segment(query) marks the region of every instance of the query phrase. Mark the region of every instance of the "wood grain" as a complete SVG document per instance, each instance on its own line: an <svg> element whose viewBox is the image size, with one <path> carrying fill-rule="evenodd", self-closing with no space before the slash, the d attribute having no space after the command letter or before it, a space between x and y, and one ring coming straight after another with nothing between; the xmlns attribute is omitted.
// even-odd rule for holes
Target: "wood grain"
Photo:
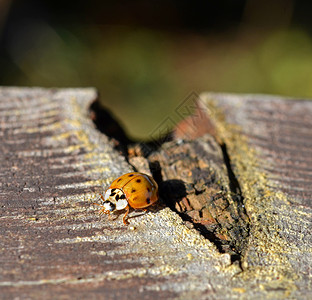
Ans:
<svg viewBox="0 0 312 300"><path fill-rule="evenodd" d="M201 96L202 103L207 106L210 116L214 115L220 136L226 144L231 161L232 167L240 183L245 201L246 209L251 221L249 243L245 253L242 265L245 270L244 278L252 281L252 278L266 278L262 286L263 290L280 289L284 292L284 296L305 299L311 293L312 257L312 195L311 190L312 176L311 170L312 146L312 101L292 99L286 99L275 96L255 95L207 94Z"/></svg>
<svg viewBox="0 0 312 300"><path fill-rule="evenodd" d="M70 298L137 299L173 298L179 296L202 293L213 288L205 283L209 269L218 278L218 270L230 265L230 257L219 253L214 246L197 232L184 226L183 221L169 209L161 206L147 213L130 212L131 227L124 226L120 217L113 221L106 217L100 218L97 207L91 204L99 200L99 195L113 179L131 170L124 157L113 149L113 143L96 129L89 115L89 106L98 98L94 89L74 89L0 88L0 159L1 165L0 208L0 293L2 299L66 299ZM226 277L229 282L230 278L228 273Z"/></svg>
<svg viewBox="0 0 312 300"><path fill-rule="evenodd" d="M285 298L308 299L312 291L311 282L312 271L311 138L312 102L260 95L232 95L207 93L200 96L198 108L205 118L197 125L195 116L190 124L187 118L175 140L163 144L147 157L130 158L130 162L151 172L157 161L161 167L164 185L162 193L167 200L150 209L147 213L136 211L130 213L131 228L123 225L119 215L116 220L109 220L106 216L101 219L92 203L98 201L98 194L104 190L113 179L132 169L124 157L114 149L115 143L99 132L92 121L89 109L97 98L95 89L4 88L0 89L0 293L2 299L66 299L70 298L113 299L234 299L239 298L276 299ZM219 245L178 214L185 213L222 239L231 235L231 242ZM186 199L179 197L179 187L184 187ZM210 204L215 207L208 211L201 207ZM209 219L210 212L220 212ZM224 207L229 207L232 213L225 212ZM238 260L232 259L234 254L239 254ZM220 188L224 197L218 198ZM237 194L242 197L235 204ZM232 218L237 227L228 221ZM213 223L204 224L207 219Z"/></svg>

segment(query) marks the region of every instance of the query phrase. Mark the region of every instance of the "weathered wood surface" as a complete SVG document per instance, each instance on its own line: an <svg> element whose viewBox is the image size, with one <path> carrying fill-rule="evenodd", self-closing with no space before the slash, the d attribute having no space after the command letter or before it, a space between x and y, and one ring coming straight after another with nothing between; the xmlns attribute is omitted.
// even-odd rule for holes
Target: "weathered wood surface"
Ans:
<svg viewBox="0 0 312 300"><path fill-rule="evenodd" d="M232 257L232 261L240 259L241 252L245 247L248 240L250 220L244 208L243 199L239 192L234 191L228 176L226 166L221 148L216 142L213 137L209 135L205 135L194 140L176 140L164 143L160 149L149 154L146 159L151 167L154 177L158 181L160 189L160 194L165 204L178 213L187 222L188 226L195 227L204 236L215 244L220 252L230 253ZM140 171L144 171L139 164L134 161L134 158L130 158L130 162ZM161 172L161 178L156 174ZM153 166L157 166L156 170Z"/></svg>
<svg viewBox="0 0 312 300"><path fill-rule="evenodd" d="M1 205L0 228L1 261L0 268L0 298L38 299L59 298L147 299L181 297L189 297L204 293L208 294L217 288L219 282L226 280L231 291L230 282L233 271L218 272L230 266L230 255L219 254L216 248L196 231L186 227L180 217L167 208L161 206L148 214L137 213L139 217L129 219L136 230L124 226L120 218L115 221L100 218L91 203L97 200L99 193L116 177L131 170L129 165L113 148L106 137L96 130L88 114L88 108L97 96L93 89L65 90L2 88L0 92L1 156L1 188L0 201Z"/></svg>
<svg viewBox="0 0 312 300"><path fill-rule="evenodd" d="M220 110L225 121L217 122L219 137L223 139L231 159L231 164L240 184L245 200L246 209L251 220L249 242L242 263L244 279L258 282L260 288L267 291L278 291L285 296L298 299L310 299L312 292L312 155L312 101L292 99L261 95L233 95L208 93L202 95L200 102L202 106L209 109L210 115L214 115L220 121ZM259 284L261 279L265 279L263 283Z"/></svg>
<svg viewBox="0 0 312 300"><path fill-rule="evenodd" d="M113 178L131 170L125 159L114 150L111 142L95 128L90 118L88 109L97 96L93 89L38 89L0 88L0 160L1 164L0 209L0 290L1 298L40 299L96 298L113 299L198 298L202 299L271 298L309 298L311 291L311 197L309 192L311 179L311 136L312 102L294 101L256 96L205 94L200 97L200 116L210 117L209 121L196 117L190 124L188 133L202 127L215 137L205 136L189 142L178 140L164 144L159 150L146 157L132 157L129 161L147 173L158 163L163 181L161 186L163 199L172 209L161 203L147 213L132 212L130 221L135 230L123 225L120 217L115 221L99 217L91 203L97 200L98 196ZM186 189L181 195L181 187Z"/></svg>

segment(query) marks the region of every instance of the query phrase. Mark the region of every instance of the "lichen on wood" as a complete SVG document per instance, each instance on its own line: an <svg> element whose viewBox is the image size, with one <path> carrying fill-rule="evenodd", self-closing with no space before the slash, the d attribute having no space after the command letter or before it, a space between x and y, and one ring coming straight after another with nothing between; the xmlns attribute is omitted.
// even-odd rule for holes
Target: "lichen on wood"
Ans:
<svg viewBox="0 0 312 300"><path fill-rule="evenodd" d="M100 218L93 203L114 178L133 169L126 159L115 150L116 142L101 133L92 121L89 110L98 98L95 89L4 88L0 89L0 160L1 164L0 223L0 242L1 246L0 283L1 296L5 298L30 298L39 299L72 298L139 299L164 298L168 299L215 298L229 299L244 298L308 298L311 292L311 199L309 192L310 131L305 130L311 123L311 101L287 101L282 98L237 95L205 94L201 96L202 111L207 117L201 125L203 137L197 136L193 141L180 138L164 144L146 157L127 157L130 163L149 172L162 175L162 201L146 213L132 211L129 218L131 226L124 226L120 217L115 220ZM287 179L292 181L286 186Z"/></svg>

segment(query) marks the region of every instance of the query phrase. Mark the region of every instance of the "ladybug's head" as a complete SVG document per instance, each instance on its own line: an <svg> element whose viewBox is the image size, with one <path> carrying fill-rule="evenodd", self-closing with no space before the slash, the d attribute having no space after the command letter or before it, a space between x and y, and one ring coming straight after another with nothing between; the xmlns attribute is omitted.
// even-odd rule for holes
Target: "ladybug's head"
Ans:
<svg viewBox="0 0 312 300"><path fill-rule="evenodd" d="M120 210L124 209L128 206L128 202L124 193L121 189L114 188L112 189L108 189L105 194L104 199L105 201L103 205L107 210L111 212L115 210Z"/></svg>
<svg viewBox="0 0 312 300"><path fill-rule="evenodd" d="M116 205L110 201L108 200L107 200L103 203L103 207L104 207L106 211L112 212L116 209Z"/></svg>

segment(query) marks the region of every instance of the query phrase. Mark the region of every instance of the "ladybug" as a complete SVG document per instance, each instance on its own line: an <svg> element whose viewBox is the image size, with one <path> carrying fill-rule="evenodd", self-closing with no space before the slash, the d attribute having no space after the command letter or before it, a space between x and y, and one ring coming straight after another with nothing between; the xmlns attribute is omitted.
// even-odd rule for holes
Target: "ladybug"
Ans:
<svg viewBox="0 0 312 300"><path fill-rule="evenodd" d="M104 196L100 195L104 203L102 204L96 204L102 207L99 214L109 214L114 212L118 210L127 210L123 217L123 223L126 225L130 224L126 219L127 216L131 207L135 209L143 209L155 203L158 199L158 186L154 179L150 176L142 173L136 172L132 172L123 175L113 181L110 186L105 192Z"/></svg>

